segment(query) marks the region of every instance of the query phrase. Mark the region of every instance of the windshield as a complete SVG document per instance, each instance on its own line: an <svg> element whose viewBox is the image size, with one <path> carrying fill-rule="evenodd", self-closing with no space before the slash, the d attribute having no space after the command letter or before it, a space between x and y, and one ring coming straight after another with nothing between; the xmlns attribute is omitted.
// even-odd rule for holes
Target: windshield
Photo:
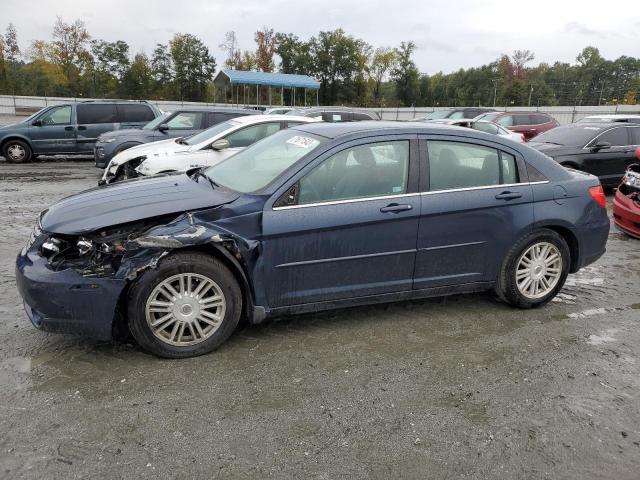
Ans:
<svg viewBox="0 0 640 480"><path fill-rule="evenodd" d="M240 124L240 122L229 120L218 124L188 138L185 143L189 145L196 145L207 141L212 139L222 133Z"/></svg>
<svg viewBox="0 0 640 480"><path fill-rule="evenodd" d="M452 114L452 110L439 110L430 113L425 116L421 117L416 117L416 120L423 119L421 120L443 119L450 118L448 117Z"/></svg>
<svg viewBox="0 0 640 480"><path fill-rule="evenodd" d="M502 113L495 113L491 112L493 113L486 113L482 114L475 118L476 121L481 120L483 121L494 122L498 117Z"/></svg>
<svg viewBox="0 0 640 480"><path fill-rule="evenodd" d="M142 127L144 129L150 130L165 122L168 117L174 113L172 112L167 112L157 117L153 120L152 120Z"/></svg>
<svg viewBox="0 0 640 480"><path fill-rule="evenodd" d="M554 128L535 137L534 142L547 143L560 145L581 147L588 143L595 136L604 129L603 127L591 126L587 125L583 126L571 125Z"/></svg>
<svg viewBox="0 0 640 480"><path fill-rule="evenodd" d="M215 183L239 192L246 193L257 191L265 187L287 169L304 156L318 147L325 139L300 131L288 129L276 133L250 146L220 163L207 169L203 172Z"/></svg>

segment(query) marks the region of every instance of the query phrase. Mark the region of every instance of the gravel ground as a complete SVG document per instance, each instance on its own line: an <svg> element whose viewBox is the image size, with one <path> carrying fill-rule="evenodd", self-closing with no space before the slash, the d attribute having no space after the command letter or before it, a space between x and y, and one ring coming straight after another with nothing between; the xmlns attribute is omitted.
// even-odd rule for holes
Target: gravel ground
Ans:
<svg viewBox="0 0 640 480"><path fill-rule="evenodd" d="M19 166L0 163L0 220L4 226L0 254L0 478L318 478L627 479L637 479L640 462L640 242L612 230L606 255L597 263L570 277L558 300L541 309L525 311L511 309L486 293L351 309L296 317L240 328L219 351L203 357L178 361L161 360L142 353L135 345L107 343L37 331L28 323L15 287L14 258L27 239L37 213L56 200L94 185L100 173L88 162L49 162Z"/></svg>

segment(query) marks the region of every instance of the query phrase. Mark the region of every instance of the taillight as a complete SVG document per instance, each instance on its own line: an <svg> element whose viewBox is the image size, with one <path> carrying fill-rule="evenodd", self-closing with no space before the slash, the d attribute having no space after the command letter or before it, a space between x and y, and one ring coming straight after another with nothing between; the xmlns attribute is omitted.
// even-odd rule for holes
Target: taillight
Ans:
<svg viewBox="0 0 640 480"><path fill-rule="evenodd" d="M601 185L597 185L599 186L590 187L588 191L590 195L597 204L603 208L606 208L606 199L604 191Z"/></svg>
<svg viewBox="0 0 640 480"><path fill-rule="evenodd" d="M520 134L521 139L521 143L522 142L524 143L526 140L525 136L523 135L525 134Z"/></svg>

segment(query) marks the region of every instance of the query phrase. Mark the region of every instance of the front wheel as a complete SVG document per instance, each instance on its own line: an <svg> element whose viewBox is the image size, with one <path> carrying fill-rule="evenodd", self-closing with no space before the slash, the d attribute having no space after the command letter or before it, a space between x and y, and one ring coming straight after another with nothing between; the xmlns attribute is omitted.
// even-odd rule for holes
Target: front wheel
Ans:
<svg viewBox="0 0 640 480"><path fill-rule="evenodd" d="M25 142L21 140L10 140L6 142L2 149L2 153L6 160L10 163L25 163L30 161L32 157L32 151L29 145Z"/></svg>
<svg viewBox="0 0 640 480"><path fill-rule="evenodd" d="M496 288L498 295L507 302L519 308L531 308L540 306L549 302L562 288L569 272L570 260L570 252L566 242L563 237L553 230L543 229L531 233L517 242L510 250L503 263Z"/></svg>
<svg viewBox="0 0 640 480"><path fill-rule="evenodd" d="M178 253L165 258L156 269L147 271L133 285L129 294L128 310L130 331L142 348L158 356L169 358L182 358L206 354L218 347L229 337L238 324L242 308L242 297L240 288L233 274L224 264L215 258L201 253Z"/></svg>

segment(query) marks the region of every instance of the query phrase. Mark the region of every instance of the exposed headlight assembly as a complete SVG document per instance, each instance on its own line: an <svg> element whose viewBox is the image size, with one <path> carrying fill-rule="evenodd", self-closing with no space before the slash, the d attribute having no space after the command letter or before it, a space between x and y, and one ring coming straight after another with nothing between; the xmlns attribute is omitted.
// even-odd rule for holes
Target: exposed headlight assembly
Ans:
<svg viewBox="0 0 640 480"><path fill-rule="evenodd" d="M630 171L627 171L623 179L623 183L628 186L636 189L640 189L640 173L637 173L633 171L629 170Z"/></svg>

